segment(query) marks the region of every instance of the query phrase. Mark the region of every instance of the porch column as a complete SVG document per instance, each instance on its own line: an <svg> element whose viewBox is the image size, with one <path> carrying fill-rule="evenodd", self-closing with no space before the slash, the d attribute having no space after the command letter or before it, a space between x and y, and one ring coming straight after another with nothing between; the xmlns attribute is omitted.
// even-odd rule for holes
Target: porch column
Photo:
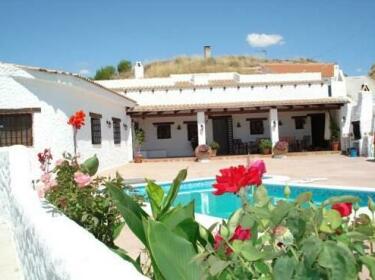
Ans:
<svg viewBox="0 0 375 280"><path fill-rule="evenodd" d="M269 112L269 117L270 135L272 144L272 148L279 140L279 133L278 116L278 112L276 108L271 108Z"/></svg>
<svg viewBox="0 0 375 280"><path fill-rule="evenodd" d="M206 130L205 117L205 113L203 112L197 112L197 123L198 129L197 127L198 135L198 145L205 145L206 143Z"/></svg>

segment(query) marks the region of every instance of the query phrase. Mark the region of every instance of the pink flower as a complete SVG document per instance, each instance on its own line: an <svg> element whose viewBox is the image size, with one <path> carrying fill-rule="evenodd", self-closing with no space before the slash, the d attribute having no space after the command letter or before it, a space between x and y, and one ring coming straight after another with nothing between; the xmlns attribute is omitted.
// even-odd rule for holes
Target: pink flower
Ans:
<svg viewBox="0 0 375 280"><path fill-rule="evenodd" d="M85 174L80 171L76 171L74 175L74 180L78 185L81 188L83 188L89 185L90 185L91 181L91 177L89 175Z"/></svg>
<svg viewBox="0 0 375 280"><path fill-rule="evenodd" d="M250 167L256 168L260 173L261 178L263 174L267 172L266 169L266 168L265 164L263 160L256 160L251 163L250 163L248 168L252 168Z"/></svg>
<svg viewBox="0 0 375 280"><path fill-rule="evenodd" d="M60 160L56 160L55 165L55 166L59 166L65 161L62 159L58 159Z"/></svg>

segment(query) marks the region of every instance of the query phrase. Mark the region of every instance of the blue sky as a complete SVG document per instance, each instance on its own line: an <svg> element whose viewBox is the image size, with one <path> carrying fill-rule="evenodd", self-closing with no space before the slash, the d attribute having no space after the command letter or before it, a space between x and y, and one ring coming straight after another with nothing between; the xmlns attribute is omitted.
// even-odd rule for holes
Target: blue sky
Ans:
<svg viewBox="0 0 375 280"><path fill-rule="evenodd" d="M325 61L339 63L347 74L356 75L367 73L370 66L375 63L375 0L277 0L261 1L247 0L217 1L192 0L186 1L170 0L148 1L144 0L130 1L78 0L23 0L0 0L0 61L39 66L85 73L91 77L100 66L111 64L115 65L122 59L148 61L173 57L180 55L201 55L203 45L212 45L214 55L260 55L265 49L269 58L286 58L305 57ZM247 39L253 33L251 45Z"/></svg>

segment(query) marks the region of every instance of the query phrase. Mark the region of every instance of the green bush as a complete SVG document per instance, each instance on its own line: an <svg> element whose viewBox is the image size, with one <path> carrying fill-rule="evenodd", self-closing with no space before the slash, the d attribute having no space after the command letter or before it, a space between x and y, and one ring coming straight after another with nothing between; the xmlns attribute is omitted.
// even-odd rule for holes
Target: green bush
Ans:
<svg viewBox="0 0 375 280"><path fill-rule="evenodd" d="M152 215L148 215L132 198L111 183L107 183L107 187L118 208L129 227L144 245L150 257L152 269L145 269L153 279L251 279L331 279L335 280L356 279L363 267L367 267L373 278L375 274L375 258L373 243L375 239L374 214L372 218L365 214L356 215L358 198L351 196L332 197L319 205L313 203L312 192L300 193L294 201L289 198L291 192L289 187L284 187L285 199L276 201L268 196L266 186L246 186L247 182L257 182L256 177L260 175L255 166L246 170L242 167L223 170L220 180L221 188L228 188L227 192L233 192L233 186L239 189L235 194L241 198L242 207L233 213L228 220L207 230L195 221L194 212L194 201L184 205L172 207L181 183L186 177L186 170L181 170L167 193L161 187L152 181L148 181L146 189L151 208ZM369 210L374 213L375 207L373 201L369 198ZM355 219L349 219L353 204ZM133 260L137 268L144 273L138 262ZM238 182L232 179L237 178Z"/></svg>
<svg viewBox="0 0 375 280"><path fill-rule="evenodd" d="M112 66L105 66L107 67L103 67L96 71L96 73L94 79L97 80L105 80L112 79L116 72L115 68Z"/></svg>
<svg viewBox="0 0 375 280"><path fill-rule="evenodd" d="M211 149L214 150L219 150L220 146L217 142L213 141L210 145Z"/></svg>
<svg viewBox="0 0 375 280"><path fill-rule="evenodd" d="M122 60L118 63L117 68L118 73L123 73L131 71L132 67L132 65L130 61L126 60Z"/></svg>
<svg viewBox="0 0 375 280"><path fill-rule="evenodd" d="M267 149L271 149L272 148L272 144L271 140L267 139L261 139L259 143L259 148L261 152L262 152Z"/></svg>

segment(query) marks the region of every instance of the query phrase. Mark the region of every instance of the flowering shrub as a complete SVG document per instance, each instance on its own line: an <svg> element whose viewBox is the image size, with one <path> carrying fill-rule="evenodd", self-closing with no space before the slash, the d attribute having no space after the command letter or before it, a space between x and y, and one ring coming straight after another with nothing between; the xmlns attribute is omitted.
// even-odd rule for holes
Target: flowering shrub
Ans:
<svg viewBox="0 0 375 280"><path fill-rule="evenodd" d="M151 258L152 274L153 279L337 279L357 279L360 272L365 266L373 278L375 277L375 254L373 248L375 237L374 216L375 206L370 197L368 207L373 215L361 214L357 215L358 205L358 198L351 196L332 197L319 204L313 203L312 194L308 192L299 194L294 200L290 199L291 190L287 185L284 190L285 198L277 201L268 196L266 187L261 184L261 176L265 171L265 165L257 161L248 167L240 166L221 170L214 187L216 195L236 195L241 198L242 206L230 216L228 220L207 229L197 223L194 217L194 201L186 205L171 206L176 197L181 183L186 177L186 170L181 170L166 195L163 189L152 181L148 181L146 189L152 212L151 216L138 207L126 193L120 191L114 186L107 184L110 193L129 227L143 243ZM348 218L354 209L353 219Z"/></svg>
<svg viewBox="0 0 375 280"><path fill-rule="evenodd" d="M72 126L73 130L73 135L74 151L74 155L77 156L77 134L79 129L81 129L81 127L85 125L85 120L86 114L85 114L82 110L78 111L68 119L68 124Z"/></svg>
<svg viewBox="0 0 375 280"><path fill-rule="evenodd" d="M275 144L274 148L274 152L275 151L282 153L287 153L288 151L288 142L286 141L279 141Z"/></svg>

